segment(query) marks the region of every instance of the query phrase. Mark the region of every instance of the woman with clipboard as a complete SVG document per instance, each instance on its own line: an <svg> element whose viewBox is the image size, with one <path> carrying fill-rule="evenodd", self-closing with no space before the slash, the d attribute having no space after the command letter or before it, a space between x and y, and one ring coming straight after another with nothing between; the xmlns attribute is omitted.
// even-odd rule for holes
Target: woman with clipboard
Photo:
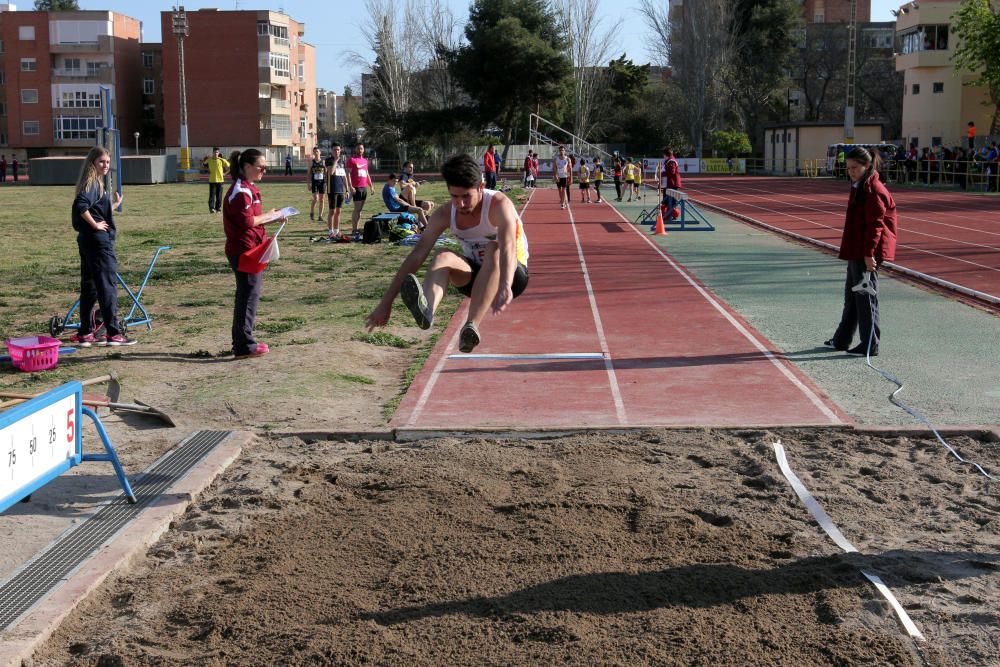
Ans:
<svg viewBox="0 0 1000 667"><path fill-rule="evenodd" d="M225 252L236 277L236 288L232 327L233 352L236 359L258 357L268 353L268 345L254 341L253 332L263 279L263 269L267 264L260 259L274 239L268 239L263 225L272 222L285 222L285 212L276 208L263 214L261 194L255 185L266 173L266 158L257 148L234 152L230 159L230 176L233 182L226 195L223 205L223 220L226 239Z"/></svg>

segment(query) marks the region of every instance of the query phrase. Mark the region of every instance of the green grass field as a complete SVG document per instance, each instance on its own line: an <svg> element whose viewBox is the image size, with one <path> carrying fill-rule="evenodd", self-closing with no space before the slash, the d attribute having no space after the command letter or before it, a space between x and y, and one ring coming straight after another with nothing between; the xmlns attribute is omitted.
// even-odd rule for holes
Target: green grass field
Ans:
<svg viewBox="0 0 1000 667"><path fill-rule="evenodd" d="M364 318L376 304L409 248L387 243L377 245L310 243L310 237L325 234L325 225L308 219L310 199L304 183L267 183L260 184L265 208L293 205L301 210L281 234L281 259L266 271L256 330L260 339L273 347L301 346L313 353L324 350L333 355L347 343L406 350L412 357L412 369L399 378L402 391L428 354L436 337L423 335L398 301L389 328L370 334L363 329ZM125 187L124 211L116 216L119 271L132 288L137 288L157 247L168 244L172 248L160 256L141 301L153 318L152 332L141 326L129 332L142 344L132 349L198 359L222 358L229 355L234 279L223 252L224 240L221 214L207 214L207 184L168 184ZM0 270L0 335L4 339L48 333L48 322L52 315L64 315L79 295L79 260L75 233L70 224L72 186L0 188L0 229L6 251ZM9 384L51 386L81 374L70 365L61 364L55 370L33 375L8 375ZM326 372L308 380L338 386L370 383L372 379L356 371ZM461 301L453 295L444 301L435 322L439 334ZM448 195L443 183L423 185L419 196L445 204ZM385 209L379 199L369 201L361 221ZM132 301L120 291L119 313L127 313ZM350 208L342 212L341 229L350 229ZM393 411L398 398L382 408L387 415ZM213 391L210 386L202 386L198 393Z"/></svg>

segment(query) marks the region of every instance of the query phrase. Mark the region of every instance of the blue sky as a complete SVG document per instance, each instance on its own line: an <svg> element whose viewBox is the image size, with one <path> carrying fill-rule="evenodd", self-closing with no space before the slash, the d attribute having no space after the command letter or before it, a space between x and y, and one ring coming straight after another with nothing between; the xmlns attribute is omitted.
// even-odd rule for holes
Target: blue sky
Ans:
<svg viewBox="0 0 1000 667"><path fill-rule="evenodd" d="M360 70L347 62L346 53L355 51L367 56L370 52L362 39L357 34L361 19L350 14L349 7L363 7L363 0L334 0L328 3L321 0L286 0L270 3L260 3L244 0L220 0L215 2L195 0L184 2L186 9L215 8L222 10L246 9L283 11L306 25L305 40L317 48L317 86L341 93L346 85L359 78ZM623 52L636 63L645 63L650 61L646 48L649 36L643 21L636 11L638 0L600 0L602 18L606 27L620 15L626 18L619 33L619 53ZM160 41L160 12L170 10L172 5L149 1L97 0L78 0L81 9L110 10L131 16L143 22L145 41ZM890 11L902 4L902 0L872 0L872 20L881 21L893 20ZM468 0L447 0L453 11L459 17L467 16ZM18 4L20 9L32 9L31 0L23 0Z"/></svg>

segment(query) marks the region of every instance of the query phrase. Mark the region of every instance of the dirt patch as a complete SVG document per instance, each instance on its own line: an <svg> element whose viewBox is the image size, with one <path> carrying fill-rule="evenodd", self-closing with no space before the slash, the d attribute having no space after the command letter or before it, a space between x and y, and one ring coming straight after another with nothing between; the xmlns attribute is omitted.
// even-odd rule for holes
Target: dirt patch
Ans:
<svg viewBox="0 0 1000 667"><path fill-rule="evenodd" d="M861 436L844 431L730 432L692 430L617 435L589 434L545 440L432 440L411 444L260 439L199 499L133 571L110 581L70 617L35 658L35 665L154 664L254 665L267 664L835 664L956 665L1000 663L997 602L1000 598L1000 503L986 479L953 462L932 440ZM861 554L843 554L822 534L780 474L769 443L782 439L792 467ZM858 572L862 568L882 576L928 639L919 645L907 639L888 606ZM996 468L998 445L960 438L953 444Z"/></svg>

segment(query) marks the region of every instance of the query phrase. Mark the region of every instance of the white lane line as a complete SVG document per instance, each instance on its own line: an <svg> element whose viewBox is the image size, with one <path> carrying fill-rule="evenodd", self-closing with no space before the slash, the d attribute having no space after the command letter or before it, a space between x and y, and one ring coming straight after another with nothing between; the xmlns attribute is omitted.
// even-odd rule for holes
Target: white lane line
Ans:
<svg viewBox="0 0 1000 667"><path fill-rule="evenodd" d="M440 376L444 366L449 357L448 355L442 354L435 366L426 384L419 397L416 405L406 422L406 426L410 427L415 426L416 422L420 417ZM447 344L446 349L456 346L460 337L461 327L457 327L453 335ZM467 312L467 308L462 308L456 314L456 316L463 312Z"/></svg>
<svg viewBox="0 0 1000 667"><path fill-rule="evenodd" d="M441 374L445 363L449 359L449 355L443 353L431 373L427 383L418 398L417 403L407 420L405 426L412 427L420 417ZM445 349L457 347L459 336L462 328L457 328ZM531 202L534 190L529 193L527 200L519 213L523 220L523 216ZM468 312L468 300L463 300L463 304L456 313L454 317L458 317L462 312Z"/></svg>
<svg viewBox="0 0 1000 667"><path fill-rule="evenodd" d="M797 495L820 526L842 550L848 553L854 553L858 551L844 536L797 476L791 469L788 463L783 445L778 441L772 444L779 467ZM861 570L862 574L868 579L891 605L904 628L911 638L922 640L926 639L913 622L891 591L877 575Z"/></svg>
<svg viewBox="0 0 1000 667"><path fill-rule="evenodd" d="M577 246L579 261L581 266L590 304L601 349L605 356L604 361L609 380L610 387L615 406L616 414L619 424L627 424L627 417L613 363L589 274L580 239L576 226L571 207L567 201L567 209L574 238Z"/></svg>
<svg viewBox="0 0 1000 667"><path fill-rule="evenodd" d="M703 288L681 267L639 229L628 221L616 208L608 204L611 209L637 234L664 259L693 287L741 334L769 360L794 386L798 388L819 411L826 416L831 423L838 424L843 423L830 408L808 387L804 384L772 353L715 299Z"/></svg>
<svg viewBox="0 0 1000 667"><path fill-rule="evenodd" d="M454 354L448 355L448 359L465 360L581 360L598 360L606 358L603 353L539 353L533 354L527 353L525 354Z"/></svg>
<svg viewBox="0 0 1000 667"><path fill-rule="evenodd" d="M746 197L762 199L768 202L773 201L773 196L754 195L721 187L715 192L701 191L705 194L714 195L726 201L740 203L751 208L803 221L817 227L837 231L839 227L821 223L809 218L777 210L766 205L758 205L747 202ZM992 271L996 271L1000 269L957 257L928 250L912 245L898 242L896 247L949 259ZM906 229L907 233L974 247L992 251L1000 251L1000 247L984 244L965 241L911 229ZM825 215L834 215L834 213L817 208L789 202L791 206ZM717 194L718 191L724 191L735 195L739 198Z"/></svg>

